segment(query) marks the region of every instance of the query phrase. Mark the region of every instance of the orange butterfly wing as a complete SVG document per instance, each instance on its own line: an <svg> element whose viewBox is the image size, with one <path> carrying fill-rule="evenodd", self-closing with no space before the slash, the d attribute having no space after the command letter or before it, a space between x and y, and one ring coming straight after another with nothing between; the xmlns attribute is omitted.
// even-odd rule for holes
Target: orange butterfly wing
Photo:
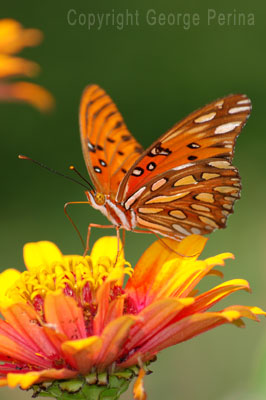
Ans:
<svg viewBox="0 0 266 400"><path fill-rule="evenodd" d="M233 204L239 196L240 188L240 180L237 169L231 165L236 139L250 114L251 106L250 100L245 95L232 95L216 101L191 114L172 128L144 152L130 169L120 185L116 200L127 208L135 211L137 225L171 237L179 238L194 233L209 234L213 229L225 227L227 215L233 211Z"/></svg>
<svg viewBox="0 0 266 400"><path fill-rule="evenodd" d="M97 192L105 194L110 194L113 199L117 192L120 183L129 169L139 157L143 151L142 147L133 137L128 130L116 106L103 89L96 85L89 85L84 91L81 99L80 110L80 127L82 148L85 161L89 174Z"/></svg>

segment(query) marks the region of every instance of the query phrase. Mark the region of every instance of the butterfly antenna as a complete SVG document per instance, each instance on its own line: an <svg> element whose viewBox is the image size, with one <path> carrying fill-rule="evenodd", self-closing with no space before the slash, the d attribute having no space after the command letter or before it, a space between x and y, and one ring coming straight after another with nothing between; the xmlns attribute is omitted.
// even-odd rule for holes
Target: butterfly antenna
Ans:
<svg viewBox="0 0 266 400"><path fill-rule="evenodd" d="M83 177L81 173L72 165L69 168L70 170L75 172L82 180L86 182L94 193L96 192L94 187L92 185L87 179Z"/></svg>
<svg viewBox="0 0 266 400"><path fill-rule="evenodd" d="M86 189L87 190L89 190L89 188L80 182L75 179L63 174L63 173L57 171L45 165L40 162L33 159L27 156L23 155L19 155L18 158L21 159L30 161L45 169L46 169L50 172L54 173L69 180L74 182L80 185Z"/></svg>

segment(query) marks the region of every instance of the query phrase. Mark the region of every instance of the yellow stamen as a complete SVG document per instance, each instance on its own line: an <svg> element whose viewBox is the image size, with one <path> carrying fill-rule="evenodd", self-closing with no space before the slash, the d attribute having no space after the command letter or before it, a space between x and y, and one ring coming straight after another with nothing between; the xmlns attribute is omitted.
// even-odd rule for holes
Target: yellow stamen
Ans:
<svg viewBox="0 0 266 400"><path fill-rule="evenodd" d="M112 281L117 281L125 274L131 276L133 271L131 265L121 258L115 263L108 257L101 257L96 261L94 257L88 256L84 257L78 256L63 256L61 261L58 261L38 267L33 268L29 271L23 272L13 286L8 289L7 296L14 300L29 302L33 302L37 295L44 298L48 292L62 290L66 289L73 292L73 296L78 299L83 303L83 292L84 288L88 283L92 297L94 300L97 289L102 285L105 280L110 278Z"/></svg>

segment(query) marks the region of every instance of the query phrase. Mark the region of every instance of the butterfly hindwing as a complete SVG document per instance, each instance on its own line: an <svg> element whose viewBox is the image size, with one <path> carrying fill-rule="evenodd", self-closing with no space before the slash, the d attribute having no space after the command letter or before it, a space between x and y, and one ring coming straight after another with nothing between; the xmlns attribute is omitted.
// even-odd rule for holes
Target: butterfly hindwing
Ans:
<svg viewBox="0 0 266 400"><path fill-rule="evenodd" d="M232 210L234 202L239 196L240 186L240 180L237 170L231 164L234 152L235 141L250 114L251 106L250 100L245 95L232 95L216 101L191 114L172 128L144 152L131 168L120 185L116 200L124 205L126 209L132 209L136 214L138 226L147 228L169 236L182 237L192 233L208 233L217 228L224 228L227 216Z"/></svg>
<svg viewBox="0 0 266 400"><path fill-rule="evenodd" d="M241 184L237 169L232 166L229 161L219 158L212 158L207 161L202 161L195 165L189 166L180 171L174 173L170 170L154 178L139 190L140 195L138 197L138 191L128 198L124 205L126 209L132 209L136 215L136 222L139 227L155 231L166 236L177 238L181 238L190 234L206 234L211 232L217 228L224 228L226 224L226 219L229 214L233 212L233 205L235 200L239 198Z"/></svg>
<svg viewBox="0 0 266 400"><path fill-rule="evenodd" d="M80 125L82 148L84 157L89 174L94 185L97 191L115 197L120 183L129 169L139 157L143 150L141 146L129 132L116 106L103 89L96 85L90 85L84 89L80 106Z"/></svg>

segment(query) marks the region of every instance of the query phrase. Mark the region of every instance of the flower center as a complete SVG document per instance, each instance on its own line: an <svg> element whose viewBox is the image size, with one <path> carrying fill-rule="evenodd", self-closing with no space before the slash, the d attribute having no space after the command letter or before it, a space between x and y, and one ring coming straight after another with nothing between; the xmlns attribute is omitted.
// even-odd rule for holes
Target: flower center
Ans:
<svg viewBox="0 0 266 400"><path fill-rule="evenodd" d="M122 285L124 274L131 275L133 270L129 263L119 259L115 264L109 257L100 257L97 261L89 256L84 257L80 256L64 256L61 262L56 262L23 272L20 277L15 283L7 292L7 296L17 301L23 301L33 304L37 311L41 311L44 299L48 292L62 290L66 296L74 297L77 302L80 306L85 306L96 307L96 293L98 289L111 274L116 274L117 282L112 283L112 290L113 298L122 294L123 290Z"/></svg>

